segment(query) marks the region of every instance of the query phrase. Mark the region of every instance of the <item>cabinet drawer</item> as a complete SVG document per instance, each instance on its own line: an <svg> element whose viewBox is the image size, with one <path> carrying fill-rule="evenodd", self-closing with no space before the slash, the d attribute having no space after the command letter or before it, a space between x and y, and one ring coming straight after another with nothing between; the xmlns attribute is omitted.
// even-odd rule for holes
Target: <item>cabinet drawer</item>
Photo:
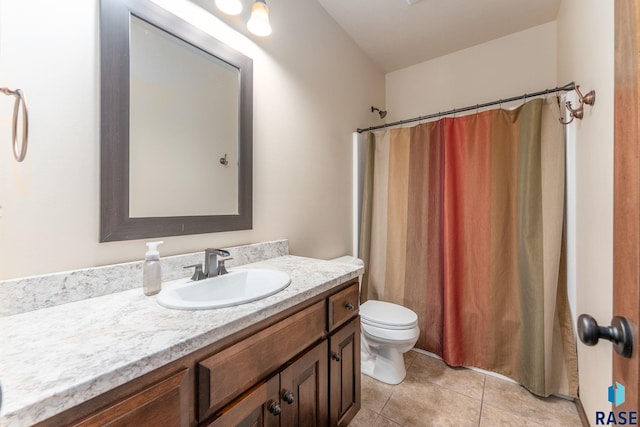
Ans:
<svg viewBox="0 0 640 427"><path fill-rule="evenodd" d="M328 328L330 332L357 314L359 305L359 288L357 280L352 285L341 291L329 297L328 302Z"/></svg>
<svg viewBox="0 0 640 427"><path fill-rule="evenodd" d="M151 427L160 425L189 426L189 396L187 376L187 370L185 369L162 381L146 388L130 397L109 406L75 424L75 427L111 426L109 427L147 426Z"/></svg>
<svg viewBox="0 0 640 427"><path fill-rule="evenodd" d="M284 364L325 335L325 302L321 301L257 333L198 363L198 373L199 405L198 409L199 419L203 420L259 381L277 370Z"/></svg>

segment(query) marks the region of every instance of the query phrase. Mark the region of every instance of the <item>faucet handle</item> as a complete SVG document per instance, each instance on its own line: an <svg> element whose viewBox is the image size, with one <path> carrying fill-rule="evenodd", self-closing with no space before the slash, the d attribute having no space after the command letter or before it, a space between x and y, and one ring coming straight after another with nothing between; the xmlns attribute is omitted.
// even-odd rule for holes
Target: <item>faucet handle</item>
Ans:
<svg viewBox="0 0 640 427"><path fill-rule="evenodd" d="M218 261L217 270L217 274L219 275L223 275L228 273L227 269L226 268L225 262L233 259L232 257L228 256L227 257L219 259Z"/></svg>
<svg viewBox="0 0 640 427"><path fill-rule="evenodd" d="M200 264L195 264L193 265L185 266L182 268L186 269L191 268L195 268L194 274L192 275L191 280L196 281L197 281L201 280L205 278L205 274L204 274L202 265Z"/></svg>
<svg viewBox="0 0 640 427"><path fill-rule="evenodd" d="M230 256L230 252L226 250L222 249L208 248L209 249L205 249L205 253L215 253L216 255L228 257Z"/></svg>

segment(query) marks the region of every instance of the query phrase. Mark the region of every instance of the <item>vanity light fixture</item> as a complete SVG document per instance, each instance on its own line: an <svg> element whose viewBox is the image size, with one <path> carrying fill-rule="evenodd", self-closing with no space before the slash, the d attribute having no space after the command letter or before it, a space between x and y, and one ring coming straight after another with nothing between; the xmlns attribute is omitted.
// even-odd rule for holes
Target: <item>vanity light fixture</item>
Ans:
<svg viewBox="0 0 640 427"><path fill-rule="evenodd" d="M237 15L241 13L243 8L242 4L240 0L215 0L215 4L218 9L224 13L230 15Z"/></svg>
<svg viewBox="0 0 640 427"><path fill-rule="evenodd" d="M248 30L255 35L260 36L267 36L271 34L272 30L269 21L269 9L264 0L256 0L252 7L251 15L247 25Z"/></svg>

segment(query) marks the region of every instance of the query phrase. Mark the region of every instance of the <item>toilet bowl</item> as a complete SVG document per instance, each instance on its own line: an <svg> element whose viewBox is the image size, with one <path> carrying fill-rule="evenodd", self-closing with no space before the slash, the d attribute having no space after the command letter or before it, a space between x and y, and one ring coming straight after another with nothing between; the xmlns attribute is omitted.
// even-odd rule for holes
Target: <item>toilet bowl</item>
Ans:
<svg viewBox="0 0 640 427"><path fill-rule="evenodd" d="M380 381L390 384L399 384L406 376L403 354L412 349L419 336L418 319L416 313L409 309L400 305L382 301L369 300L360 305L361 329L361 369L362 373ZM362 260L348 256L344 256L331 261L363 265Z"/></svg>

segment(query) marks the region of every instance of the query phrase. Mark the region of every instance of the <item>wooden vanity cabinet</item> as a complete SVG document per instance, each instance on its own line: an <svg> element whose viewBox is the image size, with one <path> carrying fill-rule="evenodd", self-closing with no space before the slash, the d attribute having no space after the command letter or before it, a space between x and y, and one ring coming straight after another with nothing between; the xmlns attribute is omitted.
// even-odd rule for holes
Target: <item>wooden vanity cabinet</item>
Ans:
<svg viewBox="0 0 640 427"><path fill-rule="evenodd" d="M180 427L207 426L213 427L244 426L288 427L293 426L346 426L360 409L360 326L358 312L358 281L355 279L304 303L286 310L154 371L127 383L42 422L38 426L127 426Z"/></svg>
<svg viewBox="0 0 640 427"><path fill-rule="evenodd" d="M213 413L213 420L203 424L207 426L264 425L285 427L300 426L346 426L360 409L360 325L358 313L358 284L356 280L348 286L330 295L324 300L313 305L247 339L243 340L199 363L200 392L200 416L205 417ZM291 360L283 364L278 373L256 389L257 391L279 380L279 396L261 394L257 398L254 392L242 396L228 405L224 397L238 394L228 391L243 388L240 384L247 385L247 379L259 377L262 373L273 372L268 366L286 359ZM320 341L292 359L290 353L312 337L317 337L321 330ZM252 368L243 368L245 356ZM322 307L322 318L320 322L319 311ZM215 408L223 408L216 413Z"/></svg>

